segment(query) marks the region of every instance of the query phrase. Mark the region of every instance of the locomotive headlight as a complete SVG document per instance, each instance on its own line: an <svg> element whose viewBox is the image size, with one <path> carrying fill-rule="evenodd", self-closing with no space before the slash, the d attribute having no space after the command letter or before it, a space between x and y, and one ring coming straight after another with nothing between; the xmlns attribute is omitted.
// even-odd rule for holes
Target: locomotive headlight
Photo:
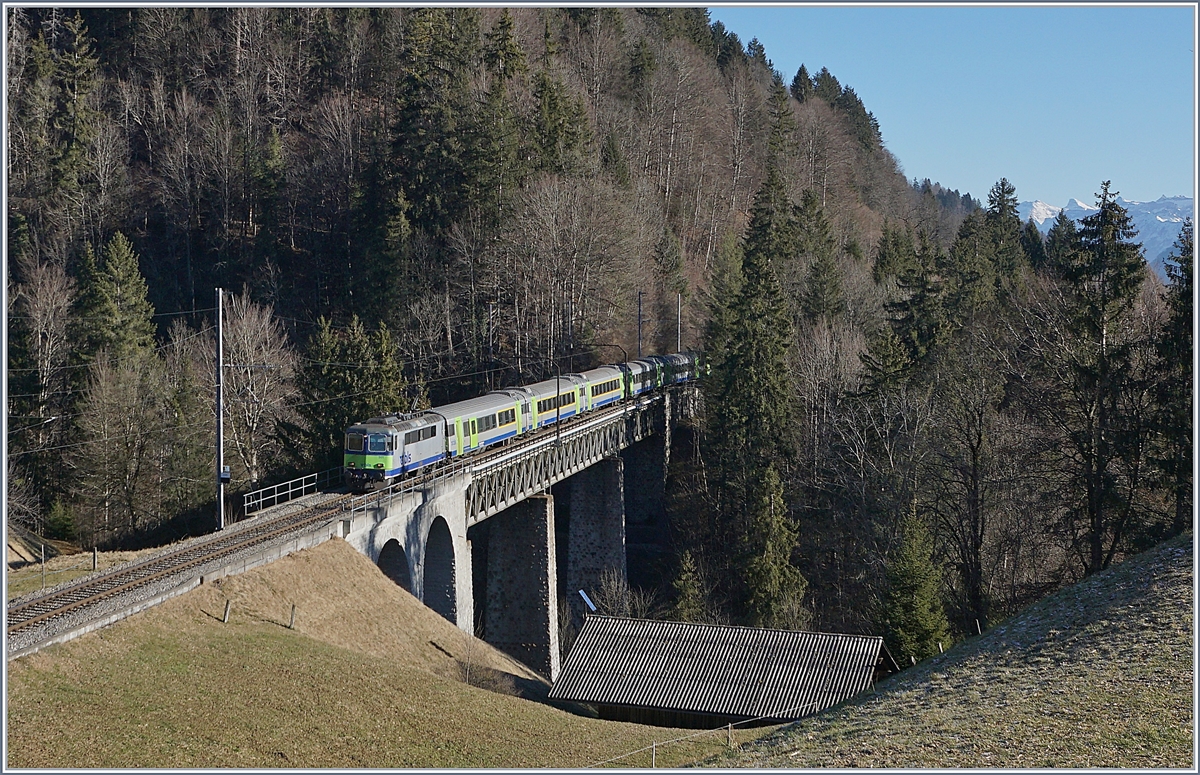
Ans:
<svg viewBox="0 0 1200 775"><path fill-rule="evenodd" d="M353 468L357 465L353 462L349 462L348 465L348 467Z"/></svg>
<svg viewBox="0 0 1200 775"><path fill-rule="evenodd" d="M375 463L375 468L379 469L383 469L385 466L381 463L377 463L376 465Z"/></svg>

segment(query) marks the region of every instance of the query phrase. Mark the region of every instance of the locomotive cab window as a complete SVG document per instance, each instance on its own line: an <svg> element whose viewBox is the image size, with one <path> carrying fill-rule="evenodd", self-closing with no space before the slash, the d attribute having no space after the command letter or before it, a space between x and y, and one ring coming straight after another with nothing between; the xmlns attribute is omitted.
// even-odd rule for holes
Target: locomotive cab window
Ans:
<svg viewBox="0 0 1200 775"><path fill-rule="evenodd" d="M385 452L389 450L388 437L384 434L370 434L368 438L368 451L373 453Z"/></svg>
<svg viewBox="0 0 1200 775"><path fill-rule="evenodd" d="M364 447L363 446L364 438L362 434L354 433L348 433L346 436L346 449L353 452L362 452Z"/></svg>

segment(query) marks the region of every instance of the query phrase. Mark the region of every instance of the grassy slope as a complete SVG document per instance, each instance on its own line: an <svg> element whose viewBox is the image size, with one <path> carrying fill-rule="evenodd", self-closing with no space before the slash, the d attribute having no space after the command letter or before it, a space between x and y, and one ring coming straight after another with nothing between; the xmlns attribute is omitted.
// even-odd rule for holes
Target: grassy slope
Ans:
<svg viewBox="0 0 1200 775"><path fill-rule="evenodd" d="M45 584L47 588L92 574L92 553L75 551L47 558L46 565ZM24 594L40 591L42 586L42 569L40 563L34 563L15 569L7 569L6 584L6 599L10 600ZM97 571L104 571L116 565L151 555L161 549L146 549L138 551L99 552L97 556ZM63 549L70 548L69 544L58 542Z"/></svg>
<svg viewBox="0 0 1200 775"><path fill-rule="evenodd" d="M877 685L876 691L782 730L738 752L707 761L714 766L851 767L1194 767L1193 545L1190 533L1046 598L996 628Z"/></svg>
<svg viewBox="0 0 1200 775"><path fill-rule="evenodd" d="M537 702L463 683L465 662L471 662L471 683L544 697L546 683L514 661L453 627L382 576L372 564L343 542L334 540L242 575L211 584L100 631L8 664L8 765L14 767L444 767L583 766L680 735L680 731L587 719ZM715 753L724 741L724 734L658 751L658 766L681 765ZM628 766L649 766L649 753L619 762ZM221 624L226 599L232 602L230 623ZM760 730L737 733L739 743L764 733ZM293 602L298 607L295 630L287 628Z"/></svg>

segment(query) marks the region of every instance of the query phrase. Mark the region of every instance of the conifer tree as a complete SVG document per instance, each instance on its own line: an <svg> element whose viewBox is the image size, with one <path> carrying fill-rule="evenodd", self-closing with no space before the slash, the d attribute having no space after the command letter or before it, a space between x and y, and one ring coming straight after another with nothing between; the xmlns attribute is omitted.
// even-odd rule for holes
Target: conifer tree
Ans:
<svg viewBox="0 0 1200 775"><path fill-rule="evenodd" d="M1182 533L1191 523L1192 508L1193 414L1193 321L1194 263L1193 226L1190 217L1184 223L1174 248L1165 265L1170 283L1167 290L1168 315L1157 342L1159 366L1162 377L1158 393L1158 427L1163 439L1163 450L1157 461L1166 478L1174 508L1171 533Z"/></svg>
<svg viewBox="0 0 1200 775"><path fill-rule="evenodd" d="M1022 266L1028 263L1021 242L1021 225L1017 209L1017 200L1015 188L1007 179L1003 178L990 189L985 215L985 219L990 231L994 247L994 261L998 275L1004 277L1010 277Z"/></svg>
<svg viewBox="0 0 1200 775"><path fill-rule="evenodd" d="M152 321L154 310L147 298L148 288L138 266L138 258L127 238L118 231L104 247L101 264L97 266L90 248L86 245L81 260L81 288L79 300L79 336L83 344L78 353L86 363L104 349L110 357L119 359L153 347L154 325Z"/></svg>
<svg viewBox="0 0 1200 775"><path fill-rule="evenodd" d="M283 425L289 447L298 449L298 465L326 468L341 465L342 433L352 424L377 416L413 411L426 402L422 387L410 385L404 374L390 331L382 324L371 334L355 314L345 329L335 329L329 320L320 318L317 330L310 339L304 364L297 377L299 422Z"/></svg>
<svg viewBox="0 0 1200 775"><path fill-rule="evenodd" d="M63 190L77 189L80 185L85 162L84 155L93 134L98 112L89 104L89 96L97 84L97 58L83 21L78 11L63 22L62 49L55 52L53 80L55 84L56 104L52 121L58 140L53 149L53 163L57 186Z"/></svg>
<svg viewBox="0 0 1200 775"><path fill-rule="evenodd" d="M1074 260L1074 255L1080 248L1078 231L1074 220L1067 216L1065 212L1060 209L1047 235L1046 243L1046 267L1057 274L1061 274Z"/></svg>
<svg viewBox="0 0 1200 775"><path fill-rule="evenodd" d="M781 80L777 76L773 79L768 104L768 110L770 125L770 133L767 140L769 160L767 164L781 164L783 159L793 155L795 150L796 123L788 98L788 94Z"/></svg>
<svg viewBox="0 0 1200 775"><path fill-rule="evenodd" d="M997 282L996 242L994 238L994 231L987 221L984 212L975 212L967 216L961 225L949 252L939 268L946 286L946 314L948 321L963 322L995 299Z"/></svg>
<svg viewBox="0 0 1200 775"><path fill-rule="evenodd" d="M536 107L529 139L531 143L537 170L562 173L572 171L579 165L584 148L591 138L585 108L581 101L571 94L563 82L549 73L546 69L541 69L534 78L533 90Z"/></svg>
<svg viewBox="0 0 1200 775"><path fill-rule="evenodd" d="M890 277L894 277L906 272L919 271L920 265L916 248L910 231L903 227L893 225L885 221L881 237L876 249L873 268L873 276L878 284Z"/></svg>
<svg viewBox="0 0 1200 775"><path fill-rule="evenodd" d="M867 350L859 356L864 367L862 393L880 393L897 387L905 380L912 364L907 350L890 326L886 326L868 339Z"/></svg>
<svg viewBox="0 0 1200 775"><path fill-rule="evenodd" d="M829 320L842 314L845 309L840 268L836 259L838 246L830 225L820 205L820 199L816 192L810 190L805 192L796 213L800 254L809 257L811 261L800 296L800 312L804 320L812 322L822 318Z"/></svg>
<svg viewBox="0 0 1200 775"><path fill-rule="evenodd" d="M802 104L812 97L813 91L813 81L804 64L801 64L790 85L790 91L791 95L797 102Z"/></svg>
<svg viewBox="0 0 1200 775"><path fill-rule="evenodd" d="M605 136L605 141L601 148L600 157L601 165L613 178L617 185L627 188L631 181L631 175L628 163L622 152L615 132L610 132Z"/></svg>
<svg viewBox="0 0 1200 775"><path fill-rule="evenodd" d="M706 617L707 606L703 584L700 573L691 551L687 550L680 558L679 569L672 585L674 589L676 597L672 610L672 618L678 621L689 622L703 622Z"/></svg>
<svg viewBox="0 0 1200 775"><path fill-rule="evenodd" d="M397 118L392 131L392 146L399 179L411 208L411 218L416 226L432 230L443 228L456 219L465 204L463 196L473 188L467 167L464 128L469 125L469 74L478 52L478 13L473 9L414 9L405 16L406 54L398 88Z"/></svg>
<svg viewBox="0 0 1200 775"><path fill-rule="evenodd" d="M1040 270L1046 266L1047 260L1045 242L1037 225L1031 216L1022 229L1020 239L1021 245L1027 256L1032 267L1036 270Z"/></svg>
<svg viewBox="0 0 1200 775"><path fill-rule="evenodd" d="M753 626L789 629L800 629L808 623L802 601L808 584L800 572L790 561L798 540L798 532L785 508L782 483L774 464L769 462L747 492L747 523L741 546L741 577L746 589L744 608L748 623Z"/></svg>
<svg viewBox="0 0 1200 775"><path fill-rule="evenodd" d="M826 251L817 254L805 278L803 294L801 300L801 310L806 320L812 322L823 319L828 321L841 315L845 310L845 302L842 287L841 273L837 263L831 254Z"/></svg>
<svg viewBox="0 0 1200 775"><path fill-rule="evenodd" d="M514 23L510 11L506 8L493 28L485 37L483 60L489 72L490 81L477 114L470 122L472 141L467 153L467 165L472 186L477 189L467 194L470 202L482 204L488 215L498 221L502 218L506 198L514 194L523 175L520 153L520 121L511 107L508 94L510 82L528 72L524 52L514 34Z"/></svg>
<svg viewBox="0 0 1200 775"><path fill-rule="evenodd" d="M756 198L743 249L742 268L743 284L732 306L728 330L728 350L714 368L712 383L719 405L726 408L717 418L718 427L715 434L728 449L732 460L764 462L791 455L787 369L788 349L793 337L784 299L773 264L795 254L796 232L782 177L772 165Z"/></svg>
<svg viewBox="0 0 1200 775"><path fill-rule="evenodd" d="M718 369L730 347L730 338L734 323L733 314L734 304L740 294L743 283L742 266L743 251L736 234L731 231L726 234L716 253L709 290L708 303L710 315L705 334L705 352L710 368Z"/></svg>
<svg viewBox="0 0 1200 775"><path fill-rule="evenodd" d="M949 627L941 597L941 570L935 563L933 540L923 522L915 513L910 513L901 522L899 545L887 562L886 573L886 588L882 596L878 623L888 648L903 667L913 658L920 660L938 653L938 644L949 645Z"/></svg>
<svg viewBox="0 0 1200 775"><path fill-rule="evenodd" d="M743 248L741 288L728 312L723 335L726 351L717 354L708 386L721 410L708 416L717 525L710 539L716 543L705 556L725 559L721 577L727 586L726 598L739 605L740 615L754 622L779 622L799 616L804 587L798 571L789 564L796 537L785 510L778 470L795 456L790 414L789 349L792 339L791 324L773 264L795 255L797 240L793 212L779 171L772 165L756 198ZM728 557L728 547L738 547L734 557Z"/></svg>
<svg viewBox="0 0 1200 775"><path fill-rule="evenodd" d="M827 68L823 67L814 79L814 95L822 99L832 107L841 95L842 91L842 87L836 78L831 74Z"/></svg>
<svg viewBox="0 0 1200 775"><path fill-rule="evenodd" d="M1071 513L1072 530L1078 538L1075 548L1088 575L1107 568L1126 535L1135 528L1136 493L1140 483L1140 460L1147 430L1121 409L1131 391L1138 391L1132 368L1137 344L1130 335L1128 316L1137 296L1145 268L1141 246L1131 240L1137 233L1127 212L1117 201L1106 180L1097 196L1097 211L1081 220L1078 247L1061 267L1065 288L1066 316L1070 339L1065 354L1052 354L1045 366L1056 377L1059 393L1046 408L1065 434L1071 450L1070 463L1079 498Z"/></svg>
<svg viewBox="0 0 1200 775"><path fill-rule="evenodd" d="M901 272L897 278L898 299L887 304L893 329L908 352L908 358L914 365L922 362L934 347L941 343L951 328L945 301L945 284L936 267L945 264L945 258L937 247L933 245L921 233L916 252L916 266Z"/></svg>

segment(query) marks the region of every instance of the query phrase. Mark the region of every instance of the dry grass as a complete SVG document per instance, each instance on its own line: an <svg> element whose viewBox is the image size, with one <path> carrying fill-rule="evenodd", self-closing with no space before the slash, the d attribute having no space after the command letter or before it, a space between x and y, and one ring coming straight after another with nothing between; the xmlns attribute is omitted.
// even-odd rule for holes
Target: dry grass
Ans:
<svg viewBox="0 0 1200 775"><path fill-rule="evenodd" d="M47 557L45 569L45 586L48 588L64 582L81 578L92 573L92 552L76 552ZM15 597L40 590L42 586L42 570L40 562L13 569L7 569L6 586L6 600L11 600ZM98 552L96 557L98 573L113 566L153 554L162 550L158 548L136 551ZM66 548L70 545L55 542Z"/></svg>
<svg viewBox="0 0 1200 775"><path fill-rule="evenodd" d="M371 563L342 541L334 540L217 584L207 585L105 629L8 664L8 767L580 767L681 735L680 731L586 718L523 697L543 697L548 688L541 678L486 644L465 635L386 579ZM724 733L657 751L658 766L678 766L716 753L724 744ZM649 766L649 751L616 763L620 766ZM739 744L765 733L762 729L737 732ZM231 601L230 623L221 624L226 600ZM288 629L292 603L297 606L295 629ZM469 662L474 686L462 682Z"/></svg>
<svg viewBox="0 0 1200 775"><path fill-rule="evenodd" d="M1045 599L1000 626L880 684L875 691L786 728L740 751L705 762L714 766L841 767L1194 767L1193 545L1190 533Z"/></svg>

